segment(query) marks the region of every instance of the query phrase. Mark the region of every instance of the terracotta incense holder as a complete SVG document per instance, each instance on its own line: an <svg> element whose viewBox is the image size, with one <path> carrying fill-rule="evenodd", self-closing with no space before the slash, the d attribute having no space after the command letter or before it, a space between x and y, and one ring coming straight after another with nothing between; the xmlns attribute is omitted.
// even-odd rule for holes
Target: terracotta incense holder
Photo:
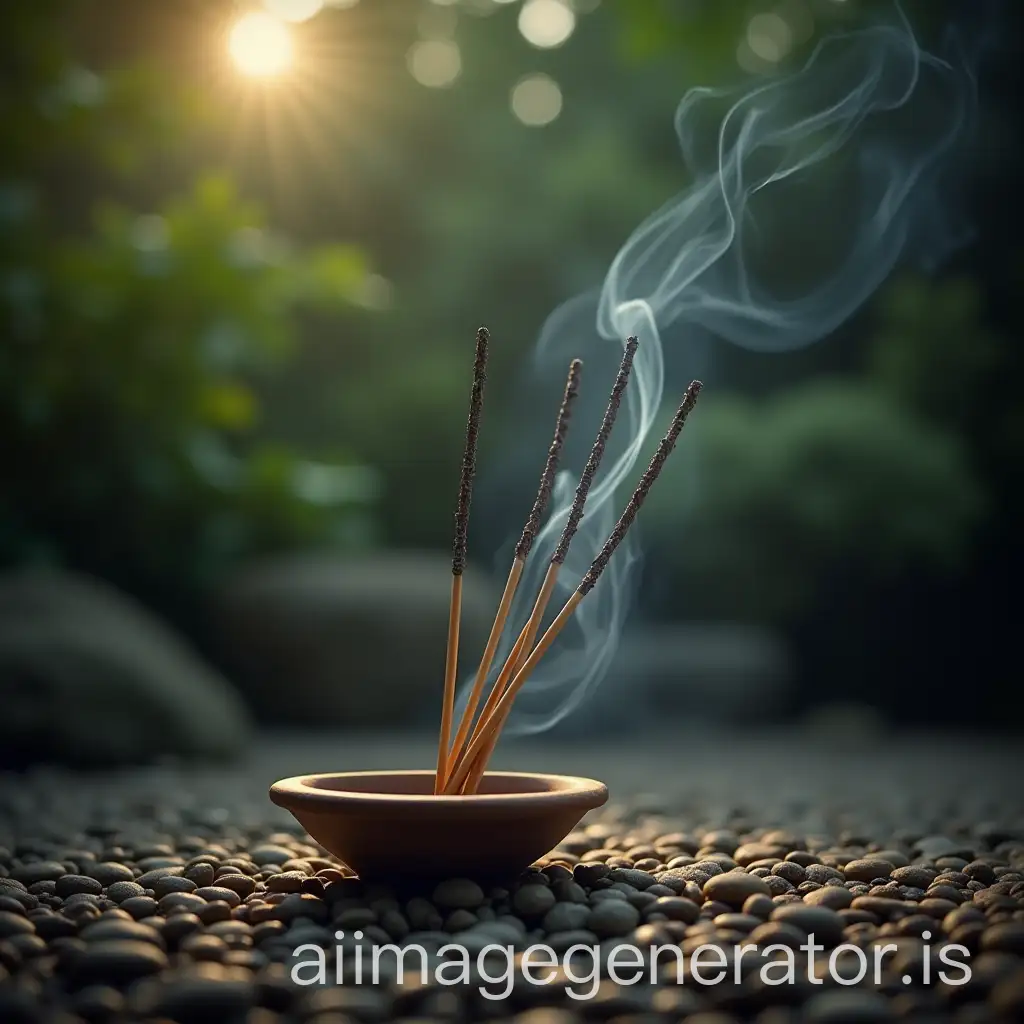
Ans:
<svg viewBox="0 0 1024 1024"><path fill-rule="evenodd" d="M476 794L468 796L434 796L434 770L338 773L303 776L279 781L269 790L272 802L289 810L314 840L367 880L436 879L463 877L508 880L555 847L579 822L585 813L606 803L609 792L603 783L586 778L514 772L487 772Z"/></svg>
<svg viewBox="0 0 1024 1024"><path fill-rule="evenodd" d="M488 696L483 697L518 586L547 510L573 404L579 391L581 361L571 362L553 437L534 503L522 532L499 606L459 723L454 720L463 575L466 562L469 513L489 344L489 333L483 327L477 332L471 401L455 519L451 596L437 765L435 770L318 774L279 781L271 788L271 800L290 811L313 838L365 879L446 878L462 876L509 880L552 849L577 825L586 812L607 802L606 785L586 778L486 770L513 701L556 638L595 585L631 525L674 446L702 387L693 381L619 519L585 575L544 632L540 632L568 552L627 387L638 341L628 337L601 424L576 488L571 507L556 514L566 519L528 618L495 677ZM629 453L620 457L619 476L632 466Z"/></svg>

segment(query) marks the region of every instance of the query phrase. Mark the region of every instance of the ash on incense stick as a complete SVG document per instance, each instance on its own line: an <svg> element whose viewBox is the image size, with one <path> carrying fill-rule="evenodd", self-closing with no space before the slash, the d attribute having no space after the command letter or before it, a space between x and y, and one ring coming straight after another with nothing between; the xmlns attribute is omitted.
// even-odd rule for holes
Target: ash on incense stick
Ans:
<svg viewBox="0 0 1024 1024"><path fill-rule="evenodd" d="M567 432L572 409L578 395L582 364L581 359L574 359L570 365L569 373L553 439L548 454L538 491L532 508L515 551L515 556L523 560L528 557L550 500L557 468Z"/></svg>
<svg viewBox="0 0 1024 1024"><path fill-rule="evenodd" d="M579 590L584 594L592 590L616 549L624 538L674 447L689 414L695 405L703 386L700 381L693 381L688 388L667 432L661 442L616 525L579 586Z"/></svg>
<svg viewBox="0 0 1024 1024"><path fill-rule="evenodd" d="M564 563L569 547L584 513L584 505L594 478L602 460L605 448L615 422L623 394L628 383L633 361L638 345L637 337L630 337L626 342L624 355L612 389L605 415L590 455L582 473L564 530L550 561L559 564Z"/></svg>
<svg viewBox="0 0 1024 1024"><path fill-rule="evenodd" d="M478 442L480 418L486 381L486 367L488 355L489 333L484 326L477 331L472 390L457 505L455 515L455 532L452 568L453 575L463 575L466 561L470 508Z"/></svg>

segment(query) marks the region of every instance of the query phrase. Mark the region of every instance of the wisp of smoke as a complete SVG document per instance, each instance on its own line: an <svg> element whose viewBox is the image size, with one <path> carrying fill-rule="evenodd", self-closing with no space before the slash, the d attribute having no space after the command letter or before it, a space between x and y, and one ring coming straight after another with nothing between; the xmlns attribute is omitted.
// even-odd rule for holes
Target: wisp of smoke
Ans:
<svg viewBox="0 0 1024 1024"><path fill-rule="evenodd" d="M600 478L595 482L551 607L560 607L586 570L617 518L616 490L634 468L661 405L664 379L663 331L703 332L751 350L777 352L811 344L833 332L877 290L897 263L910 259L934 265L965 238L952 226L940 197L941 176L955 143L963 136L974 107L974 77L963 54L952 46L948 57L924 52L902 14L891 23L874 25L823 40L802 69L740 92L695 88L682 99L674 122L691 184L636 229L614 258L596 301L585 296L570 301L549 316L537 345L540 362L553 351L583 357L636 335L640 341L632 377ZM576 708L603 676L618 646L639 559L636 537L628 537L592 593L578 608L572 632L546 657L519 700L508 731L522 734L545 731ZM566 470L558 476L548 521L536 541L496 664L505 658L526 616L569 511L577 479ZM604 383L585 371L583 389L604 402ZM814 269L795 282L786 265L799 263L798 251Z"/></svg>

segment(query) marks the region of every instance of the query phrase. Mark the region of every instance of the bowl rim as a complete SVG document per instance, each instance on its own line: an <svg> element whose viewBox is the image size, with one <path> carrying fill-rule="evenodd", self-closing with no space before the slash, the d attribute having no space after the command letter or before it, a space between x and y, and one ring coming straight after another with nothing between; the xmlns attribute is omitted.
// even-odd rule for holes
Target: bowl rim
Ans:
<svg viewBox="0 0 1024 1024"><path fill-rule="evenodd" d="M394 793L320 788L314 785L314 780L407 776L435 776L435 769L371 770L306 774L280 780L271 785L270 796L273 802L283 807L302 806L323 811L330 805L338 809L345 805L353 809L392 807L397 810L415 807L419 809L498 809L525 805L550 807L564 805L595 807L603 805L608 800L608 788L604 783L590 778L547 773L503 771L488 771L487 776L515 779L540 780L557 783L557 788L497 794L437 795L430 793Z"/></svg>

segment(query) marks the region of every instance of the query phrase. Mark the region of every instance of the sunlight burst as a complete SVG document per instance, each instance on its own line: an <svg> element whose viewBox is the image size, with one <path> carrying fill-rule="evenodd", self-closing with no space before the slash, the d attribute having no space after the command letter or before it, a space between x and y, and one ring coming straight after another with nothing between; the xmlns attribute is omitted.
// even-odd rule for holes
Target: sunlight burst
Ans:
<svg viewBox="0 0 1024 1024"><path fill-rule="evenodd" d="M292 65L294 54L291 36L285 24L268 13L252 12L240 18L230 30L228 45L229 53L241 72L254 77L271 77L281 74Z"/></svg>

